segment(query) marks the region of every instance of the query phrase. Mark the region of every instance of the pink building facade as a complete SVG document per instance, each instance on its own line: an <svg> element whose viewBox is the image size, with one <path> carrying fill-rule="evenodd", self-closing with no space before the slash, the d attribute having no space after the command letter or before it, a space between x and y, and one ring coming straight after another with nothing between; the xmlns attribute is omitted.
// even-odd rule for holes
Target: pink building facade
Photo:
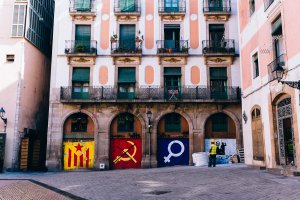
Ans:
<svg viewBox="0 0 300 200"><path fill-rule="evenodd" d="M297 86L300 75L300 47L297 41L300 34L300 27L295 25L298 21L295 17L300 8L300 1L264 0L241 0L238 5L239 13L240 46L241 50L241 70L243 98L242 97L243 124L243 128L245 155L245 162L249 165L262 166L268 168L275 168L280 170L289 172L300 168L299 124L299 90L291 87L289 85Z"/></svg>

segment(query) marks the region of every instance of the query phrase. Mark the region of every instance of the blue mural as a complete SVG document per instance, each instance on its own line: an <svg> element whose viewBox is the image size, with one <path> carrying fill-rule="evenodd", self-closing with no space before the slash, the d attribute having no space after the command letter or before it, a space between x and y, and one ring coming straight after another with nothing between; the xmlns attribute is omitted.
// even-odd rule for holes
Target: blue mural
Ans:
<svg viewBox="0 0 300 200"><path fill-rule="evenodd" d="M158 151L157 150L158 167L172 166L179 165L189 165L189 139L183 138L174 139L176 138L169 139L171 138L165 139L166 138L162 139L158 139L158 143L157 147Z"/></svg>

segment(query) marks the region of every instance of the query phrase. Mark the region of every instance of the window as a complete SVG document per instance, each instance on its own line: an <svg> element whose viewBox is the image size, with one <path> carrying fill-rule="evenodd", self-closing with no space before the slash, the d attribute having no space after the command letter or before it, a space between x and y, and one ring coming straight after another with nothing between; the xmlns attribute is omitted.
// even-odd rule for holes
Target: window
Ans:
<svg viewBox="0 0 300 200"><path fill-rule="evenodd" d="M75 45L74 49L75 53L88 53L90 52L91 40L91 26L89 25L76 25L75 36Z"/></svg>
<svg viewBox="0 0 300 200"><path fill-rule="evenodd" d="M181 117L180 115L176 113L174 113L166 115L165 120L165 131L168 132L181 132Z"/></svg>
<svg viewBox="0 0 300 200"><path fill-rule="evenodd" d="M71 132L87 132L87 129L88 119L87 115L80 113L79 113L72 116L71 127Z"/></svg>
<svg viewBox="0 0 300 200"><path fill-rule="evenodd" d="M134 116L132 114L126 113L122 113L124 114L120 114L117 118L117 128L118 132L133 132L134 130Z"/></svg>
<svg viewBox="0 0 300 200"><path fill-rule="evenodd" d="M26 5L21 5L15 4L17 5L14 5L13 21L12 28L12 36L15 37L23 37L24 35L25 30L26 14Z"/></svg>
<svg viewBox="0 0 300 200"><path fill-rule="evenodd" d="M81 68L77 67L79 68L73 68L72 81L72 98L75 99L88 99L89 97L89 91L90 73L90 68Z"/></svg>
<svg viewBox="0 0 300 200"><path fill-rule="evenodd" d="M179 10L179 3L178 1L180 0L164 0L165 2L165 12L178 12Z"/></svg>
<svg viewBox="0 0 300 200"><path fill-rule="evenodd" d="M258 57L258 53L255 53L252 57L253 72L253 78L255 78L259 76L259 66Z"/></svg>
<svg viewBox="0 0 300 200"><path fill-rule="evenodd" d="M91 0L75 0L75 8L77 11L86 12L91 11Z"/></svg>
<svg viewBox="0 0 300 200"><path fill-rule="evenodd" d="M121 12L134 12L135 10L135 0L120 0L120 8Z"/></svg>
<svg viewBox="0 0 300 200"><path fill-rule="evenodd" d="M255 0L250 0L249 2L249 6L250 10L249 8L250 14L251 17L252 15L255 11Z"/></svg>
<svg viewBox="0 0 300 200"><path fill-rule="evenodd" d="M227 97L227 68L225 67L211 67L210 70L210 81L211 97L217 99L226 99Z"/></svg>
<svg viewBox="0 0 300 200"><path fill-rule="evenodd" d="M15 56L16 55L6 55L6 61L9 62L14 62Z"/></svg>
<svg viewBox="0 0 300 200"><path fill-rule="evenodd" d="M118 69L118 98L123 99L134 99L135 97L135 92L136 76L136 72L134 67L122 67Z"/></svg>
<svg viewBox="0 0 300 200"><path fill-rule="evenodd" d="M281 16L279 16L272 24L272 34L273 40L274 52L274 56L275 58L279 58L284 52L283 47L283 39L282 35L283 35L282 27L282 23Z"/></svg>
<svg viewBox="0 0 300 200"><path fill-rule="evenodd" d="M120 27L120 41L119 46L120 50L131 51L136 49L135 41L136 35L136 29L135 25L127 24L121 24Z"/></svg>
<svg viewBox="0 0 300 200"><path fill-rule="evenodd" d="M212 132L228 132L228 119L226 115L222 113L219 113L212 116Z"/></svg>
<svg viewBox="0 0 300 200"><path fill-rule="evenodd" d="M165 98L169 100L175 100L181 97L181 68L179 67L168 67L164 68L164 80L165 94Z"/></svg>

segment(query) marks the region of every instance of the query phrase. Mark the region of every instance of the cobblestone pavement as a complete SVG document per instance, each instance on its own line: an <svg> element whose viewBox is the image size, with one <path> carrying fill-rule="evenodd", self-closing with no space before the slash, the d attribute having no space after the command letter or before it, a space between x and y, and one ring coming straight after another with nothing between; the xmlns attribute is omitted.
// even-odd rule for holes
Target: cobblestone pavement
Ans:
<svg viewBox="0 0 300 200"><path fill-rule="evenodd" d="M249 168L243 165L223 165L215 168L199 167L179 167L150 169L130 170L102 171L76 172L42 173L7 173L0 175L0 179L31 179L83 198L88 199L103 199L108 200L121 199L125 200L130 199L205 199L214 200L212 199L238 200L254 200L267 199L276 200L282 199L287 200L300 199L300 177L287 177L271 174L265 171ZM45 199L54 199L50 197Z"/></svg>

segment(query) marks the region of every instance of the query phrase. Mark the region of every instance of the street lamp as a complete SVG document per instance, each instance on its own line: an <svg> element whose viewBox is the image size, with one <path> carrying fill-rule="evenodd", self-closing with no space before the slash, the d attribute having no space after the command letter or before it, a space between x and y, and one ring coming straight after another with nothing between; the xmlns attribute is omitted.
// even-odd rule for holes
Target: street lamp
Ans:
<svg viewBox="0 0 300 200"><path fill-rule="evenodd" d="M6 132L7 118L5 116L5 111L2 106L0 109L0 117L3 121L5 125L4 128L4 132Z"/></svg>
<svg viewBox="0 0 300 200"><path fill-rule="evenodd" d="M151 129L152 125L151 123L152 113L149 109L146 114L147 114L148 121L148 125L149 141L149 168L151 168Z"/></svg>
<svg viewBox="0 0 300 200"><path fill-rule="evenodd" d="M284 69L282 65L283 64L277 63L274 72L275 70L275 77L278 81L279 82L283 84L289 85L290 87L295 88L299 90L300 90L300 80L298 81L282 81L282 80L284 73Z"/></svg>

